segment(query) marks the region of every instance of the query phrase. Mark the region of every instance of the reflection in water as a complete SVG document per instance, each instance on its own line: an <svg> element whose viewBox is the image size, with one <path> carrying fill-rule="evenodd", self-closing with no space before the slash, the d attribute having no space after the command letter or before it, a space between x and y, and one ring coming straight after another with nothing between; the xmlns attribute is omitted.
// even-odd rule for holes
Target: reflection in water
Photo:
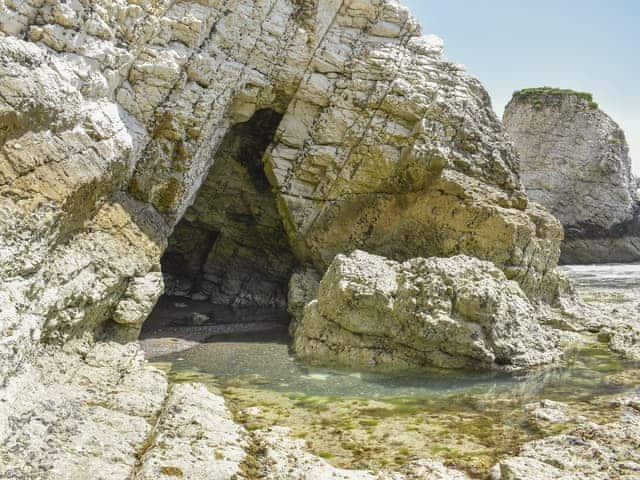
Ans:
<svg viewBox="0 0 640 480"><path fill-rule="evenodd" d="M486 394L525 399L547 398L562 399L566 394L575 399L602 394L612 394L629 387L622 385L617 386L609 382L610 376L635 366L620 359L603 346L580 351L570 356L562 367L549 368L518 375L504 372L485 372L435 369L421 372L395 372L391 374L376 372L363 372L311 367L300 362L290 354L286 327L260 332L220 335L190 349L157 357L152 360L172 364L172 374L179 376L181 372L199 372L203 379L222 385L242 385L282 392L293 392L307 395L373 398L402 397L462 394Z"/></svg>

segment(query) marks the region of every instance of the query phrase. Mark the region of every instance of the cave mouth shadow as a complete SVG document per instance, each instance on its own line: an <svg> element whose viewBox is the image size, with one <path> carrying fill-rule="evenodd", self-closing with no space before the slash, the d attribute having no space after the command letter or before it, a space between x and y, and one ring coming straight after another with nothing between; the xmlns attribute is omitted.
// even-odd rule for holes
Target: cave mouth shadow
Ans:
<svg viewBox="0 0 640 480"><path fill-rule="evenodd" d="M176 339L204 343L227 341L249 343L269 341L276 343L289 343L288 329L289 319L288 313L284 310L261 307L232 307L224 305L215 305L205 301L173 296L163 295L159 300L152 313L142 327L139 338L141 341L153 339Z"/></svg>
<svg viewBox="0 0 640 480"><path fill-rule="evenodd" d="M213 163L194 200L174 229L161 262L166 291L141 329L140 339L159 338L164 335L180 338L197 338L203 342L215 335L237 333L287 326L289 322L287 310L288 281L298 262L290 246L277 206L275 192L265 173L263 157L273 139L283 115L271 109L264 109L256 112L249 121L232 126L226 134L214 156Z"/></svg>

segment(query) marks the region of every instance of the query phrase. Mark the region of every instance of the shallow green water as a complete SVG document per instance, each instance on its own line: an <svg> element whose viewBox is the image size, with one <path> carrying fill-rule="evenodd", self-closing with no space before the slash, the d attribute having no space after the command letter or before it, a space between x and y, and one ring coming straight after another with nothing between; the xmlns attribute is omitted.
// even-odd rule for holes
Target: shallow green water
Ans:
<svg viewBox="0 0 640 480"><path fill-rule="evenodd" d="M282 328L264 332L217 336L204 343L185 351L157 357L153 361L172 364L170 374L178 379L182 374L200 373L201 379L222 385L249 386L283 392L292 392L316 396L337 396L374 398L441 395L468 393L478 394L487 393L498 395L505 394L522 397L556 397L568 392L574 397L615 393L629 387L610 382L611 376L637 366L611 353L603 346L586 349L569 356L562 366L519 375L502 372L484 372L440 370L386 374L370 372L356 372L309 367L296 360L289 352L287 332Z"/></svg>
<svg viewBox="0 0 640 480"><path fill-rule="evenodd" d="M508 374L435 370L418 374L359 373L306 367L290 357L284 334L275 330L269 333L223 337L183 352L158 358L174 382L193 381L204 383L222 391L238 420L249 430L262 429L276 425L290 427L292 436L305 440L308 449L339 467L378 470L384 468L398 468L414 459L431 458L465 471L473 478L486 479L492 466L501 459L516 454L524 443L570 429L585 421L604 423L616 420L620 412L611 406L614 399L638 388L640 377L638 366L623 360L610 352L605 345L597 344L569 355L562 366L520 376ZM525 406L546 399L559 401L567 405L571 417L559 424L538 424Z"/></svg>

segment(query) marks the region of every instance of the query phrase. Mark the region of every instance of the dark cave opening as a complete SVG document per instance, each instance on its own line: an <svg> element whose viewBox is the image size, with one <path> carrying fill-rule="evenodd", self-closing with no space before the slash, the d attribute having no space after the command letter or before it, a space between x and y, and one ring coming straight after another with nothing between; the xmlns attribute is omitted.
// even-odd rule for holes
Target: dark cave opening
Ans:
<svg viewBox="0 0 640 480"><path fill-rule="evenodd" d="M276 198L264 171L262 158L273 138L281 118L280 114L271 109L257 111L248 122L234 125L225 136L215 155L213 164L194 201L175 228L161 261L165 282L165 294L145 325L143 332L170 321L175 325L200 325L204 323L245 323L269 321L289 323L286 312L288 281L298 262L293 254L276 205Z"/></svg>

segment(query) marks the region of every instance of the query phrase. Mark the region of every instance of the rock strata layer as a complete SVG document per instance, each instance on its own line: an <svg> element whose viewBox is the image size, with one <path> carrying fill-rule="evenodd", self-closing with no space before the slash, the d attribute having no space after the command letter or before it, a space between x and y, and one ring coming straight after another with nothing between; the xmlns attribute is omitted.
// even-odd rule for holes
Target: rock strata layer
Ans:
<svg viewBox="0 0 640 480"><path fill-rule="evenodd" d="M416 258L400 263L357 250L349 256L337 255L319 285L317 299L307 304L302 317L293 328L293 345L297 355L315 363L402 368L433 366L448 368L519 368L552 362L558 357L556 339L539 325L535 310L517 283L506 279L505 275L491 263L463 256L448 258Z"/></svg>
<svg viewBox="0 0 640 480"><path fill-rule="evenodd" d="M596 105L588 94L556 89L541 88L517 91L505 111L503 121L520 154L520 175L530 198L548 208L561 222L565 231L561 260L565 263L603 263L640 261L640 198L638 182L631 173L631 164L628 147L623 130Z"/></svg>

